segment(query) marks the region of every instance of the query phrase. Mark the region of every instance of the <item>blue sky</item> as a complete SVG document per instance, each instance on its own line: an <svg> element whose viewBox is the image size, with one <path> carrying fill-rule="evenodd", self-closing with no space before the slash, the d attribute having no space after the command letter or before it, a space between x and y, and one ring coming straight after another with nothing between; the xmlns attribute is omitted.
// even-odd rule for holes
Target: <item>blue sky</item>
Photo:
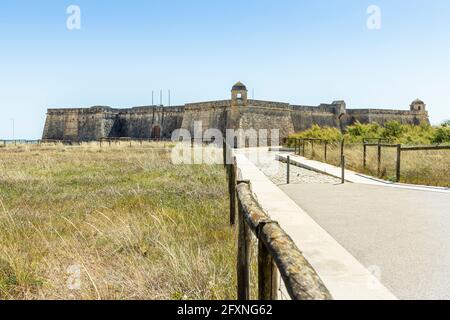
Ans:
<svg viewBox="0 0 450 320"><path fill-rule="evenodd" d="M1 0L0 5L0 138L12 138L12 118L15 119L16 138L41 138L47 108L62 107L87 107L93 105L120 107L151 104L151 90L172 90L172 104L228 98L231 86L239 80L255 91L255 98L315 105L340 99L346 100L348 108L374 107L407 109L411 101L419 97L427 102L433 124L450 118L450 0L398 0L318 0L314 1L288 0L145 0L116 1L96 0ZM81 30L68 31L66 8L73 3L81 8ZM369 30L366 25L368 5L380 6L382 30Z"/></svg>

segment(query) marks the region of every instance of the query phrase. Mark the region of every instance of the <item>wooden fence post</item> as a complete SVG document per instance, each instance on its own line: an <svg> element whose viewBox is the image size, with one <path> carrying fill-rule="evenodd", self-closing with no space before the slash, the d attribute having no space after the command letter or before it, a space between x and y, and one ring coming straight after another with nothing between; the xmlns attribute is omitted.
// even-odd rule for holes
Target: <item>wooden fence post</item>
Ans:
<svg viewBox="0 0 450 320"><path fill-rule="evenodd" d="M396 167L396 181L399 182L400 182L401 176L401 151L402 147L401 144L398 144L397 146L397 150Z"/></svg>
<svg viewBox="0 0 450 320"><path fill-rule="evenodd" d="M270 254L262 240L258 238L258 289L259 293L257 298L262 301L269 301L278 300L279 280L278 274L278 270L273 258ZM261 229L265 226L262 224Z"/></svg>
<svg viewBox="0 0 450 320"><path fill-rule="evenodd" d="M238 198L238 212L239 216L238 231L238 246L237 269L237 294L238 300L244 301L245 300L249 300L250 296L249 294L250 290L250 238L250 229L245 220L243 211L242 206ZM250 183L243 181L239 181L239 183Z"/></svg>
<svg viewBox="0 0 450 320"><path fill-rule="evenodd" d="M304 142L302 142L303 152L303 157L305 157L305 149L306 145L305 147L306 142L304 138L302 141Z"/></svg>
<svg viewBox="0 0 450 320"><path fill-rule="evenodd" d="M290 184L290 156L287 156L287 184Z"/></svg>
<svg viewBox="0 0 450 320"><path fill-rule="evenodd" d="M229 175L228 181L229 185L230 201L230 225L235 225L236 209L236 200L237 172L236 163L236 159L234 156L234 160L233 163L229 165L228 175Z"/></svg>
<svg viewBox="0 0 450 320"><path fill-rule="evenodd" d="M341 163L343 158L344 158L344 154L345 142L344 137L341 141L340 151L341 159Z"/></svg>
<svg viewBox="0 0 450 320"><path fill-rule="evenodd" d="M381 140L378 141L377 152L377 176L380 177L381 173L381 159L382 153Z"/></svg>
<svg viewBox="0 0 450 320"><path fill-rule="evenodd" d="M367 145L365 141L363 143L363 168L366 169L367 165Z"/></svg>
<svg viewBox="0 0 450 320"><path fill-rule="evenodd" d="M328 144L328 141L325 141L324 148L324 159L326 163L327 160Z"/></svg>
<svg viewBox="0 0 450 320"><path fill-rule="evenodd" d="M226 141L227 140L223 139L223 162L225 169L227 166L227 148Z"/></svg>
<svg viewBox="0 0 450 320"><path fill-rule="evenodd" d="M345 158L344 154L341 158L341 180L342 184L345 184Z"/></svg>

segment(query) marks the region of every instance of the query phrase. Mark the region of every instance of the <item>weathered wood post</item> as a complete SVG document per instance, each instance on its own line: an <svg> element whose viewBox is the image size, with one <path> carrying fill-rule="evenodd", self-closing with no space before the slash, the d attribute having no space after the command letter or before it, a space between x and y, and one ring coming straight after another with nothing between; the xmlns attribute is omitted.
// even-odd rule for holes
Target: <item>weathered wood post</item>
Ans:
<svg viewBox="0 0 450 320"><path fill-rule="evenodd" d="M346 163L345 157L346 156L342 155L341 160L341 183L344 184L345 184L345 161Z"/></svg>
<svg viewBox="0 0 450 320"><path fill-rule="evenodd" d="M397 146L397 150L396 167L396 181L399 182L400 182L401 176L401 154L402 148L401 144L398 144Z"/></svg>
<svg viewBox="0 0 450 320"><path fill-rule="evenodd" d="M305 139L301 140L303 141L302 144L303 151L302 154L303 152L303 157L305 157L305 147L306 143Z"/></svg>
<svg viewBox="0 0 450 320"><path fill-rule="evenodd" d="M382 151L381 140L378 141L377 152L377 176L380 177L381 175L381 161Z"/></svg>
<svg viewBox="0 0 450 320"><path fill-rule="evenodd" d="M230 225L234 226L235 224L236 212L236 198L237 174L237 170L236 157L235 158L234 156L233 163L229 165L228 175L228 179L230 196Z"/></svg>
<svg viewBox="0 0 450 320"><path fill-rule="evenodd" d="M226 141L227 140L223 139L223 145L222 143L223 153L223 162L225 169L227 166L227 146Z"/></svg>
<svg viewBox="0 0 450 320"><path fill-rule="evenodd" d="M315 155L314 144L314 140L310 140L311 144L312 151L312 155L311 157L313 160Z"/></svg>
<svg viewBox="0 0 450 320"><path fill-rule="evenodd" d="M366 169L367 165L367 146L366 141L364 141L363 146L363 168Z"/></svg>
<svg viewBox="0 0 450 320"><path fill-rule="evenodd" d="M290 184L290 156L287 156L287 184Z"/></svg>
<svg viewBox="0 0 450 320"><path fill-rule="evenodd" d="M324 158L325 162L327 161L328 145L328 141L325 141L324 148Z"/></svg>
<svg viewBox="0 0 450 320"><path fill-rule="evenodd" d="M259 293L257 298L262 301L267 301L278 300L278 289L279 283L278 270L273 258L266 247L264 243L261 239L258 239L258 289ZM263 228L265 224L263 223L260 227L259 234Z"/></svg>
<svg viewBox="0 0 450 320"><path fill-rule="evenodd" d="M237 294L238 300L249 300L250 296L249 294L250 290L250 238L250 229L245 220L242 205L239 198L238 201L238 212L239 216L238 231L238 245L237 268ZM238 184L245 183L249 184L249 181L239 181Z"/></svg>

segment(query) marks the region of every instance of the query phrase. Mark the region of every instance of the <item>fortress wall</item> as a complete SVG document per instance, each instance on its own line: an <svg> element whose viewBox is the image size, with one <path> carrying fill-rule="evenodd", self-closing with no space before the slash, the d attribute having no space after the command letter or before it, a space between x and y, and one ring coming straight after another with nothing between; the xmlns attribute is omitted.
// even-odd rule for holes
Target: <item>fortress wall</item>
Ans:
<svg viewBox="0 0 450 320"><path fill-rule="evenodd" d="M110 121L112 109L100 107L99 108L81 109L49 109L48 112L43 135L43 139L67 140L78 141L89 141L98 139L104 136L105 126Z"/></svg>
<svg viewBox="0 0 450 320"><path fill-rule="evenodd" d="M254 100L250 100L249 98L248 103L249 106L262 107L276 109L288 109L290 105L287 103L276 102L270 101Z"/></svg>
<svg viewBox="0 0 450 320"><path fill-rule="evenodd" d="M314 125L318 125L322 127L333 127L340 128L340 122L338 118L334 112L330 112L323 109L320 112L320 109L308 109L304 110L300 109L296 109L291 111L291 117L295 132L303 131L309 129Z"/></svg>
<svg viewBox="0 0 450 320"><path fill-rule="evenodd" d="M174 131L180 128L181 128L183 120L184 111L171 110L167 110L163 113L165 114L160 113L160 119L162 119L162 123L161 128L162 126L161 137L164 138L171 138Z"/></svg>
<svg viewBox="0 0 450 320"><path fill-rule="evenodd" d="M84 141L88 141L97 140L105 136L105 132L104 128L108 119L106 116L108 114L100 110L94 113L78 113L78 130L77 135L78 139Z"/></svg>
<svg viewBox="0 0 450 320"><path fill-rule="evenodd" d="M343 128L356 122L367 123L375 122L384 125L390 121L397 121L403 124L412 124L429 123L428 113L423 111L411 111L376 109L354 109L346 110L345 101L336 101L331 104L323 104L315 106L290 105L286 103L256 100L246 100L248 105L230 108L233 100L222 100L188 104L174 107L148 106L136 107L128 109L114 109L107 107L100 107L68 109L49 109L44 129L43 138L47 139L83 141L97 140L103 137L128 137L138 139L161 138L170 138L174 130L182 128L189 130L193 136L195 122L202 122L203 131L213 128L225 133L227 126L234 128L247 130L280 129L280 138L284 138L293 133L309 129L315 124L325 127ZM234 120L228 119L233 109Z"/></svg>
<svg viewBox="0 0 450 320"><path fill-rule="evenodd" d="M229 100L225 101L219 101L209 102L194 104L190 104L186 105L185 109L182 123L181 128L189 131L192 137L194 134L194 124L201 121L202 125L203 132L211 128L220 130L223 133L225 133L227 122L227 108L231 105Z"/></svg>
<svg viewBox="0 0 450 320"><path fill-rule="evenodd" d="M113 129L110 133L110 137L114 137L147 138L151 137L153 118L153 110L147 110L146 112L142 112L136 113L127 112L119 113L115 122L113 126Z"/></svg>
<svg viewBox="0 0 450 320"><path fill-rule="evenodd" d="M50 111L47 114L44 130L42 139L61 139L64 135L65 119L65 115L61 112L57 112L48 110Z"/></svg>
<svg viewBox="0 0 450 320"><path fill-rule="evenodd" d="M331 113L335 114L336 112L336 105L326 104L322 104L318 106L312 106L294 105L290 106L293 111L305 112L322 113Z"/></svg>
<svg viewBox="0 0 450 320"><path fill-rule="evenodd" d="M289 109L280 109L252 106L249 107L241 107L241 115L239 123L239 128L245 130L254 129L258 131L261 130L265 130L278 129L280 133L280 140L294 133L294 128L291 117ZM270 132L267 133L270 135Z"/></svg>
<svg viewBox="0 0 450 320"><path fill-rule="evenodd" d="M172 132L181 126L183 115L183 107L161 107L151 106L149 107L139 107L128 109L123 109L117 114L117 118L108 136L111 137L128 137L138 139L163 138L170 138ZM159 130L153 129L158 126Z"/></svg>
<svg viewBox="0 0 450 320"><path fill-rule="evenodd" d="M78 140L78 129L79 115L82 111L82 109L68 109L63 111L54 109L48 111L45 128L44 130L43 139L68 140Z"/></svg>
<svg viewBox="0 0 450 320"><path fill-rule="evenodd" d="M362 123L377 123L383 126L387 123L392 121L396 121L402 124L418 125L424 122L429 124L428 112L421 112L398 110L369 109L353 109L351 110L347 110L347 113L343 119L345 126L351 125L358 121Z"/></svg>

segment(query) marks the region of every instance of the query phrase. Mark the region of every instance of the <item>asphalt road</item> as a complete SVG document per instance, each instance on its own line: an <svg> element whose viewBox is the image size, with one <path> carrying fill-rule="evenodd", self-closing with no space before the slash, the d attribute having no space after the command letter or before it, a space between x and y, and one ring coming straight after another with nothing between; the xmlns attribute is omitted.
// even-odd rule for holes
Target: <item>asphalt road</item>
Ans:
<svg viewBox="0 0 450 320"><path fill-rule="evenodd" d="M356 184L297 184L279 186L323 228L367 268L375 273L389 290L400 299L450 299L450 194L402 189Z"/></svg>

